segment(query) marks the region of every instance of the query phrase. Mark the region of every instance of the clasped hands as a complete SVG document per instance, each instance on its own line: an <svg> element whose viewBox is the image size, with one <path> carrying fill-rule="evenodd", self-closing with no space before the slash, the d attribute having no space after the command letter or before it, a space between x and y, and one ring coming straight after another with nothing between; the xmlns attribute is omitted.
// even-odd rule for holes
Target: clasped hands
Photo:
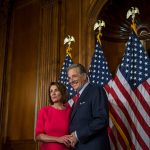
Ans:
<svg viewBox="0 0 150 150"><path fill-rule="evenodd" d="M59 142L64 144L68 147L70 147L74 148L76 144L78 141L76 137L74 132L73 131L70 135L66 135L59 138Z"/></svg>

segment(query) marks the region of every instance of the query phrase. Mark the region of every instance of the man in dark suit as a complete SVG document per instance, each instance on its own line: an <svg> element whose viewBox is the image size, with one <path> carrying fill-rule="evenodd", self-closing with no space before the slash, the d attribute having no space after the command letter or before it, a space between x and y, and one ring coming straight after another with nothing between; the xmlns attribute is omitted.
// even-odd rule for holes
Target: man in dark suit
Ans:
<svg viewBox="0 0 150 150"><path fill-rule="evenodd" d="M109 123L108 110L108 102L107 97L105 91L101 88L97 86L92 85L88 80L87 74L85 68L80 64L72 64L68 69L68 76L69 82L74 89L75 91L79 92L79 98L76 104L74 104L72 111L70 120L71 146L76 150L110 150L109 138L108 137L107 128Z"/></svg>

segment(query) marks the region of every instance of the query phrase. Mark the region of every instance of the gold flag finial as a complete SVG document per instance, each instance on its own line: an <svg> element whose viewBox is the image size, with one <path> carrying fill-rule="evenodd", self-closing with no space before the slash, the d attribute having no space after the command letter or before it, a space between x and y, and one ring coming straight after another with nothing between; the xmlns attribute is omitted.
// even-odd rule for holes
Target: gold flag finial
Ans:
<svg viewBox="0 0 150 150"><path fill-rule="evenodd" d="M98 20L94 25L94 30L98 29L99 32L97 36L97 39L99 42L101 46L101 39L100 39L102 35L101 31L104 26L105 28L105 22L102 20Z"/></svg>
<svg viewBox="0 0 150 150"><path fill-rule="evenodd" d="M66 50L66 52L70 57L71 58L72 58L71 53L72 48L70 47L71 43L71 42L75 42L75 38L73 36L67 35L69 36L65 37L64 41L64 45L67 44L68 44L68 46Z"/></svg>
<svg viewBox="0 0 150 150"><path fill-rule="evenodd" d="M139 14L139 9L136 7L130 7L132 8L128 10L126 17L128 19L131 15L132 19L132 22L131 27L137 35L137 26L135 22L135 18L136 14Z"/></svg>

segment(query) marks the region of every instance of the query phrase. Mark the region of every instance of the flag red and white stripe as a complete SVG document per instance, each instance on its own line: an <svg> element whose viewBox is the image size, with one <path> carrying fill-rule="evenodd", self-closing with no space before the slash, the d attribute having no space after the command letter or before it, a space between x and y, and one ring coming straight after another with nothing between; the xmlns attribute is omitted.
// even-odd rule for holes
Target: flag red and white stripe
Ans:
<svg viewBox="0 0 150 150"><path fill-rule="evenodd" d="M110 127L110 132L114 132L115 139L114 143L114 149L117 141L117 146L116 146L119 150L124 149L124 150L128 149L145 150L150 150L150 61L147 55L144 51L144 49L141 45L140 41L133 32L129 38L129 39L125 54L120 65L116 75L112 82L111 87L107 84L106 90L109 90L109 101L110 115L112 120L112 124Z"/></svg>

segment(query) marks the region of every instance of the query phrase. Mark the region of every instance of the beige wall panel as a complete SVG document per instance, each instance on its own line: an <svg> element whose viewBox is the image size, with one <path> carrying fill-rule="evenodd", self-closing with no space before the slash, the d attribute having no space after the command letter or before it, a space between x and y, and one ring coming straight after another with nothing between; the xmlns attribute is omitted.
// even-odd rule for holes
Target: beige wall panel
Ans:
<svg viewBox="0 0 150 150"><path fill-rule="evenodd" d="M4 46L5 42L5 38L6 34L5 36L6 30L6 28L2 27L2 30L0 32L0 96L2 92L2 88L3 74L3 68L4 70L3 66L4 68L4 63L5 49L5 44ZM0 100L0 105L1 103L1 98Z"/></svg>
<svg viewBox="0 0 150 150"><path fill-rule="evenodd" d="M4 75L6 64L7 51L8 47L5 45L7 45L7 41L6 38L8 35L9 28L8 30L9 25L6 24L9 22L9 16L8 9L10 6L8 1L3 2L5 1L1 2L1 5L3 5L3 7L0 7L0 96L2 95L2 91L3 87L2 87L4 83L3 79L4 77ZM3 104L4 105L2 100L0 97L0 110L4 109L3 108ZM0 126L2 126L1 121L2 117L2 113L1 112L0 121ZM1 134L1 129L0 131L0 136Z"/></svg>
<svg viewBox="0 0 150 150"><path fill-rule="evenodd" d="M61 11L62 9L61 18L61 38L60 45L61 43L60 52L60 66L63 62L65 57L65 52L66 46L63 45L63 41L66 35L67 37L68 33L69 35L73 35L75 38L75 43L72 43L71 48L72 46L72 52L71 50L72 55L72 59L74 63L81 63L87 67L88 67L86 64L88 56L89 57L91 58L89 51L94 51L90 49L87 49L87 37L88 33L87 32L89 16L89 8L91 8L91 3L95 3L88 0L84 1L80 0L75 0L69 1L65 0L67 1L62 1ZM93 37L91 38L94 38L92 34L89 35ZM88 44L92 44L92 41L88 41L91 42Z"/></svg>
<svg viewBox="0 0 150 150"><path fill-rule="evenodd" d="M78 61L79 55L79 20L80 22L79 17L80 13L79 8L80 8L80 4L79 0L73 0L69 1L66 1L65 18L66 16L65 21L66 21L65 24L65 35L70 35L74 36L75 40L75 43L72 44L72 58L73 62L74 62L78 63L79 59Z"/></svg>
<svg viewBox="0 0 150 150"><path fill-rule="evenodd" d="M51 3L50 1L43 1L41 7L41 23L40 40L40 44L39 42L40 48L39 54L38 71L38 100L37 109L41 108L43 105L47 105L48 103L48 87L50 82L52 81L56 81L58 78L58 77L60 70L60 52L59 54L60 46L60 32L59 34L60 27L58 26L60 17L59 19L59 14L61 13L59 9L59 3L56 1L53 2L55 3Z"/></svg>
<svg viewBox="0 0 150 150"><path fill-rule="evenodd" d="M20 8L19 7L14 10L14 29L13 27L14 33L13 38L12 57L11 72L10 77L11 81L10 84L9 105L8 122L7 139L10 140L16 140L33 139L34 131L34 117L36 93L37 59L38 42L39 30L39 7L36 3L30 4Z"/></svg>

